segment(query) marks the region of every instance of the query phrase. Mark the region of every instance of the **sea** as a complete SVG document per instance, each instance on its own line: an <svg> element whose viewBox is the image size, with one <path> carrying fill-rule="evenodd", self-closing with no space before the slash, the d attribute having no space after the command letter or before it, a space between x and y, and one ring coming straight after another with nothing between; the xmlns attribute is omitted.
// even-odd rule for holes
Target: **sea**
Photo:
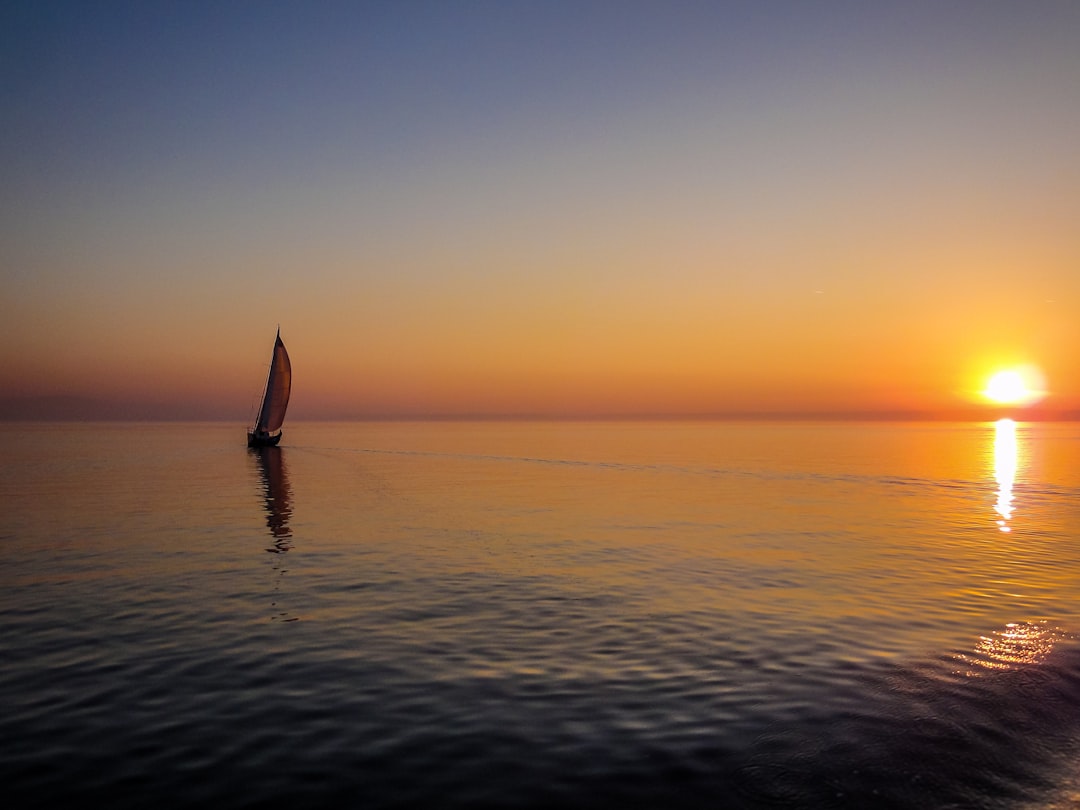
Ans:
<svg viewBox="0 0 1080 810"><path fill-rule="evenodd" d="M1080 424L1001 421L961 423L684 421L288 422L278 449L248 450L243 425L219 423L0 424L0 800L7 808L404 808L1074 808L1080 806Z"/></svg>

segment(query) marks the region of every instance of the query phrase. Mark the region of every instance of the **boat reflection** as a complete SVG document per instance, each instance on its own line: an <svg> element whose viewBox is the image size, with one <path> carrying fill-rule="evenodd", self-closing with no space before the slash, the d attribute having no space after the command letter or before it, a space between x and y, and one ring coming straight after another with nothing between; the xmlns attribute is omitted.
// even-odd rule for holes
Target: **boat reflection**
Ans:
<svg viewBox="0 0 1080 810"><path fill-rule="evenodd" d="M285 451L279 447L256 447L249 450L257 458L261 478L267 526L273 539L273 547L266 550L273 553L284 553L291 549L292 532L289 522L292 513L291 492L283 455Z"/></svg>
<svg viewBox="0 0 1080 810"><path fill-rule="evenodd" d="M1017 474L1019 456L1016 424L1012 419L1004 418L998 421L995 426L994 451L994 474L998 486L996 502L994 508L998 516L997 524L1001 532L1011 532L1010 524L1013 514L1013 489Z"/></svg>
<svg viewBox="0 0 1080 810"><path fill-rule="evenodd" d="M282 578L286 572L284 555L292 548L292 530L289 524L292 513L292 495L286 468L283 449L275 446L250 447L249 451L257 460L262 486L262 493L266 515L266 524L273 542L265 551L275 554L273 569L276 573L272 605L276 610L271 620L286 622L298 621L298 617L293 617L286 611L282 611L279 604Z"/></svg>

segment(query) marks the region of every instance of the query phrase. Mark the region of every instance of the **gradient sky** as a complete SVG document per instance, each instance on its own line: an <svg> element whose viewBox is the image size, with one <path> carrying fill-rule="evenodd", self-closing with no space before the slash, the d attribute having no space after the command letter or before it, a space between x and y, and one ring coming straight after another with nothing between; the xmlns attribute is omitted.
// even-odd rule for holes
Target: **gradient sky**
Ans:
<svg viewBox="0 0 1080 810"><path fill-rule="evenodd" d="M0 397L76 396L128 403L123 413L246 419L259 395L278 323L293 360L292 418L504 414L560 415L947 410L969 406L993 369L1022 361L1040 366L1048 382L1047 409L1080 410L1080 2L294 2L26 2L0 9L0 302Z"/></svg>

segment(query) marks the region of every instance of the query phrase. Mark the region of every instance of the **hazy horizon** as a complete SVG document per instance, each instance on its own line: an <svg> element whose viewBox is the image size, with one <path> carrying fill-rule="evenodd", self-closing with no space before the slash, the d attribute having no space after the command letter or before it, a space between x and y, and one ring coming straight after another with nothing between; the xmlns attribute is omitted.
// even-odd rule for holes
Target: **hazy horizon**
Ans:
<svg viewBox="0 0 1080 810"><path fill-rule="evenodd" d="M582 421L870 421L989 422L1007 418L1020 422L1080 422L1080 411L1055 410L1043 407L1013 407L988 405L944 411L799 411L793 410L648 413L632 411L599 413L545 412L474 413L464 412L402 412L392 413L364 412L290 412L289 421L299 422L466 421ZM146 403L126 404L75 396L62 395L22 398L0 398L0 422L206 422L250 424L255 414L254 409L249 416L217 413L207 408L200 410L164 403Z"/></svg>

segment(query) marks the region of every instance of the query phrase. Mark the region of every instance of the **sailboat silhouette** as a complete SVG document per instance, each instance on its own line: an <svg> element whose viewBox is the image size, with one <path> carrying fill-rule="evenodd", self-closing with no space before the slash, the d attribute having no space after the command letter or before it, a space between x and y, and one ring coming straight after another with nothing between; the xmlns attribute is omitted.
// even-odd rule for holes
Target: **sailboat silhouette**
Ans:
<svg viewBox="0 0 1080 810"><path fill-rule="evenodd" d="M278 329L260 410L254 424L247 432L248 447L276 446L280 441L282 435L280 429L286 413L291 391L291 362L280 336L280 329Z"/></svg>

